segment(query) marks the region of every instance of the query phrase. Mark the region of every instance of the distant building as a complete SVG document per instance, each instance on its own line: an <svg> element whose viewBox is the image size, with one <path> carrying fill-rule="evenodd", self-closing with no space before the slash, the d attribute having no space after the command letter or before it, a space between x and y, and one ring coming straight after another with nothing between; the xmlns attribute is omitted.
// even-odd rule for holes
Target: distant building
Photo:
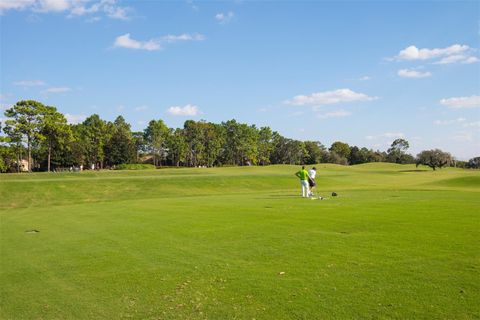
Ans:
<svg viewBox="0 0 480 320"><path fill-rule="evenodd" d="M28 172L28 161L24 159L23 159L21 160L20 161L19 168L20 172ZM17 166L17 162L14 163L16 169Z"/></svg>

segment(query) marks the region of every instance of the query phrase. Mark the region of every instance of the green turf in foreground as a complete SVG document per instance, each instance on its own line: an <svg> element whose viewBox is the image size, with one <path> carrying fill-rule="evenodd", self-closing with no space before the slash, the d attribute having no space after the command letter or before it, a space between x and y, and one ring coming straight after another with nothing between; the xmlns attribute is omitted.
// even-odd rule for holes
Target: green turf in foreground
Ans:
<svg viewBox="0 0 480 320"><path fill-rule="evenodd" d="M384 164L370 164L351 167L319 165L319 180L321 194L337 191L340 197L319 202L298 198L299 186L293 174L297 167L277 166L261 168L175 169L135 172L110 172L71 174L0 175L1 261L1 319L113 319L126 318L149 319L222 319L429 318L470 319L479 317L480 285L480 221L478 211L480 203L480 172L451 169L436 171L415 171L416 167ZM26 234L29 229L38 229L40 233Z"/></svg>

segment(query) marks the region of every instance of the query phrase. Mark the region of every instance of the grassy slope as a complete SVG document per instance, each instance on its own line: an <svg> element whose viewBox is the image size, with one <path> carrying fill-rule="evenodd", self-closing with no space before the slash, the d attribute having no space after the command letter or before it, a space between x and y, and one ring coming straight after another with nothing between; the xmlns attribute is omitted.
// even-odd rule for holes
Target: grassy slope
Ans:
<svg viewBox="0 0 480 320"><path fill-rule="evenodd" d="M0 175L1 259L1 318L145 318L149 319L196 318L296 318L478 318L480 294L479 215L480 172L449 169L438 171L415 171L416 167L387 164L369 164L351 167L319 165L320 193L335 191L341 196L323 201L298 199L299 187L293 175L296 167L274 166L263 168L175 169L135 172L111 172L67 174ZM39 229L39 234L25 234L27 229Z"/></svg>

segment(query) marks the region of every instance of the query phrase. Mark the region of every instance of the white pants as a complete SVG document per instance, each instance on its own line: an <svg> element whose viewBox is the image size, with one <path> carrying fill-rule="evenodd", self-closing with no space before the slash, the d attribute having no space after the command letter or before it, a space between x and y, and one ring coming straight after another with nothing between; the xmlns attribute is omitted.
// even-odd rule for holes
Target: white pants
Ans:
<svg viewBox="0 0 480 320"><path fill-rule="evenodd" d="M309 189L309 184L307 180L301 180L302 193L302 197L308 197L310 192Z"/></svg>

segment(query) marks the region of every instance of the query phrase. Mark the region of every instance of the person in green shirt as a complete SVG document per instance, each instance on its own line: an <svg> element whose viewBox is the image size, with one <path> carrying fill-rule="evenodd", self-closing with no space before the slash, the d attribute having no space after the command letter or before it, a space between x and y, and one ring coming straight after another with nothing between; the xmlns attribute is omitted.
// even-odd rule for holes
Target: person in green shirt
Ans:
<svg viewBox="0 0 480 320"><path fill-rule="evenodd" d="M309 189L309 184L308 182L309 178L310 178L308 173L306 169L305 171L305 166L302 166L302 169L294 174L300 179L300 180L302 191L302 197L306 198L309 197L310 192Z"/></svg>

